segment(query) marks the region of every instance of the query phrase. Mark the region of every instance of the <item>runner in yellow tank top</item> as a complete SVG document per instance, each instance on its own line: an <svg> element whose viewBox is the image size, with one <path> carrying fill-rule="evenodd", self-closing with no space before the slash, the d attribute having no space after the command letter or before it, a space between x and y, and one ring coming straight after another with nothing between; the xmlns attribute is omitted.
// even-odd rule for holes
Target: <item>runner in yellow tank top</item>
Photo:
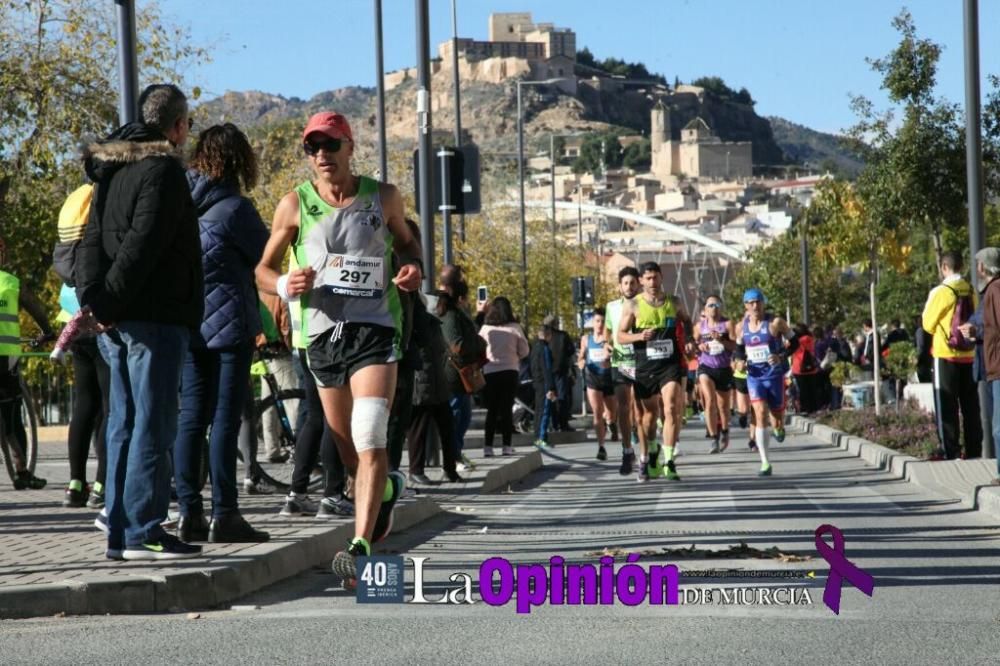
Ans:
<svg viewBox="0 0 1000 666"><path fill-rule="evenodd" d="M618 343L634 345L636 356L636 379L634 390L640 418L640 467L638 479L641 483L660 474L659 447L655 442L657 421L660 415L662 398L664 459L667 479L679 480L674 461L674 451L679 431L681 379L686 373L684 365L685 334L672 299L663 293L661 268L654 262L646 262L640 269L643 292L625 305L618 330Z"/></svg>

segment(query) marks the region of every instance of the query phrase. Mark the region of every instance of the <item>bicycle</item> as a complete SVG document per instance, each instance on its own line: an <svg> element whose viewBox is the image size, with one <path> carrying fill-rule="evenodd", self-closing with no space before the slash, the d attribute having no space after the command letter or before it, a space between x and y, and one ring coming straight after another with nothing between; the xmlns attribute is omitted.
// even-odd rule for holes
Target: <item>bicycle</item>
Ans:
<svg viewBox="0 0 1000 666"><path fill-rule="evenodd" d="M293 470L296 435L285 402L295 400L306 400L305 391L300 388L280 388L274 375L267 366L266 361L280 357L280 353L265 348L257 351L258 360L251 366L251 376L255 378L260 377L267 385L271 394L262 398L255 398L253 411L255 420L256 444L249 454L255 459L250 462L250 477L264 482L279 491L286 492L290 489ZM287 459L281 462L261 462L256 459L256 452L264 446L264 435L263 426L264 416L272 409L277 416L279 448L288 453ZM324 485L325 481L321 466L319 464L310 477L308 491L316 491ZM203 449L202 462L201 483L203 488L209 477L207 438ZM241 447L237 452L238 461L242 463L245 459L245 453Z"/></svg>
<svg viewBox="0 0 1000 666"><path fill-rule="evenodd" d="M38 440L37 435L38 421L34 403L23 376L18 372L16 391L0 400L0 416L3 416L0 431L0 457L2 457L11 482L17 487L20 472L26 471L33 477L38 458ZM24 446L18 440L17 423L7 423L7 405L20 402L20 424L23 428L25 436ZM27 344L34 350L51 339L46 335L38 338L21 339L21 344ZM10 418L15 414L11 409ZM11 433L14 438L8 438ZM12 431L8 434L8 427Z"/></svg>

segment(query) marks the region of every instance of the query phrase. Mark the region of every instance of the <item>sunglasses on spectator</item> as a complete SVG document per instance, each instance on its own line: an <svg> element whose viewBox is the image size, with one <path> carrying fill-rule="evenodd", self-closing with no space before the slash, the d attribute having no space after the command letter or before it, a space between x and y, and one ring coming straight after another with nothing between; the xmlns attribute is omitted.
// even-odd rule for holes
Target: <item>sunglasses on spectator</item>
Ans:
<svg viewBox="0 0 1000 666"><path fill-rule="evenodd" d="M311 156L315 156L322 150L332 153L338 152L341 148L343 144L343 140L331 138L323 141L308 141L304 142L303 147L305 153Z"/></svg>
<svg viewBox="0 0 1000 666"><path fill-rule="evenodd" d="M720 304L715 302L711 302L706 304L706 307L713 308L719 308Z"/></svg>

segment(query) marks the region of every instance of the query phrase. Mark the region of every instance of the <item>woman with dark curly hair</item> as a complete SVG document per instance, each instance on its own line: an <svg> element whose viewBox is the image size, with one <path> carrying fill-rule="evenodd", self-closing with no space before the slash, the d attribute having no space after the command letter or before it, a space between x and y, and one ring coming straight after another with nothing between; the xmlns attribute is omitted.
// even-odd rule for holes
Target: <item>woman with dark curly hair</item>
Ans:
<svg viewBox="0 0 1000 666"><path fill-rule="evenodd" d="M177 534L183 541L238 542L266 542L269 534L253 529L238 512L236 466L241 412L249 391L249 374L255 338L262 329L253 272L263 253L269 234L252 202L241 194L255 187L258 173L256 157L246 137L235 125L228 123L207 128L199 137L188 175L193 200L198 210L204 274L205 313L199 332L192 335L182 374L180 415L174 453L174 470L181 516ZM199 485L200 450L210 425L209 456L212 490L212 521L206 521Z"/></svg>

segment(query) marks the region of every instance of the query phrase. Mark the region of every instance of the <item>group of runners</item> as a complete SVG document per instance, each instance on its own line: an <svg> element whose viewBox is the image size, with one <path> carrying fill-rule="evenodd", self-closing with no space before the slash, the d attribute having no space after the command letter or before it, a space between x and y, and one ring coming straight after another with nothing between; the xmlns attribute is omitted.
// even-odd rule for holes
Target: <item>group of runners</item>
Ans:
<svg viewBox="0 0 1000 666"><path fill-rule="evenodd" d="M679 481L676 459L690 382L702 406L711 455L720 453L729 447L734 392L740 427L750 427L749 447L760 454L760 476L770 476L773 470L768 456L771 434L780 443L784 438L785 383L789 359L799 342L786 321L765 312L765 297L759 289L749 289L743 294L744 316L736 322L723 316L723 302L717 294L708 297L699 320L693 321L680 304L663 290L660 264L649 261L638 268L624 267L618 274L621 297L594 312L593 332L581 338L579 360L583 370L598 443L598 460L607 460L606 443L609 431L620 433L622 449L620 475L631 475L638 461L637 478L641 483L660 476ZM688 374L688 359L697 359L697 369L691 378ZM634 445L640 449L637 462Z"/></svg>
<svg viewBox="0 0 1000 666"><path fill-rule="evenodd" d="M303 148L314 175L280 200L257 276L258 287L300 307L310 369L316 379L325 416L347 469L355 481L355 533L345 549L337 554L332 567L349 588L356 583L356 558L370 554L372 544L386 537L391 529L393 508L404 488L405 476L388 470L386 451L388 421L395 388L402 320L398 290L418 290L423 276L419 243L406 223L399 189L352 173L353 136L346 117L331 112L313 115L302 134ZM707 410L707 424L717 452L728 447L729 396L739 372L753 407L754 438L761 457L761 475L769 475L767 419L770 415L780 442L787 357L796 343L786 322L764 314L764 295L753 289L744 294L746 315L738 328L722 316L720 299L711 297L696 328L675 301L663 292L660 265L646 262L640 269L624 268L619 275L620 297L595 317L595 332L581 342L580 354L597 431L600 458L606 459L606 417L622 437L621 473L628 476L636 466L632 431L639 448L639 481L658 476L679 480L675 459L685 402L686 354L698 350L700 361L698 382ZM286 273L282 261L290 248L294 260ZM402 267L393 274L393 253ZM656 437L658 423L662 423L662 444Z"/></svg>

